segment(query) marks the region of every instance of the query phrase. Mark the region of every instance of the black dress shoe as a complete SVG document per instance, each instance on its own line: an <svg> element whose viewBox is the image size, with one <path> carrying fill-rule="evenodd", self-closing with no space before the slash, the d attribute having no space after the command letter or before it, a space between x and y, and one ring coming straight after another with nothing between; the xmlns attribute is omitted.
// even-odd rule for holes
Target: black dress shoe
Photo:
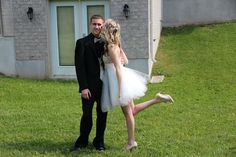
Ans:
<svg viewBox="0 0 236 157"><path fill-rule="evenodd" d="M101 151L105 151L106 147L105 149L104 143L99 143L93 142L93 144L96 149L96 150Z"/></svg>
<svg viewBox="0 0 236 157"><path fill-rule="evenodd" d="M100 145L102 146L95 146L96 150L101 151L105 151L105 149L104 145Z"/></svg>
<svg viewBox="0 0 236 157"><path fill-rule="evenodd" d="M76 151L82 149L86 148L88 146L84 144L80 144L78 145L74 145L70 148L70 152Z"/></svg>

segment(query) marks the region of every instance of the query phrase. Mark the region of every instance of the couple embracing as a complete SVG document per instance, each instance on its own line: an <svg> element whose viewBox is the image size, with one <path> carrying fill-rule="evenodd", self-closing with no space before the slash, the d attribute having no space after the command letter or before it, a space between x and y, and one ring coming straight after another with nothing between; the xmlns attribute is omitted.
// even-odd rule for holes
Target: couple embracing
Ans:
<svg viewBox="0 0 236 157"><path fill-rule="evenodd" d="M96 101L96 112L97 116L96 123L96 135L93 140L93 144L96 150L103 151L105 150L104 139L104 133L106 128L107 112L119 106L120 106L125 117L128 135L128 140L124 148L128 151L132 150L138 146L134 136L135 128L135 121L134 116L138 113L151 105L163 102L173 102L171 96L165 94L157 93L155 97L148 101L135 105L134 104L133 100L143 96L147 89L146 85L148 80L147 74L145 74L123 66L129 62L121 46L120 39L120 25L115 21L111 19L104 21L103 17L99 15L93 15L90 19L90 25L91 33L87 36L76 41L75 56L75 65L78 83L79 83L79 92L81 93L82 105L82 115L80 123L80 135L70 150L73 151L87 147L89 141L89 137L92 127L92 110Z"/></svg>

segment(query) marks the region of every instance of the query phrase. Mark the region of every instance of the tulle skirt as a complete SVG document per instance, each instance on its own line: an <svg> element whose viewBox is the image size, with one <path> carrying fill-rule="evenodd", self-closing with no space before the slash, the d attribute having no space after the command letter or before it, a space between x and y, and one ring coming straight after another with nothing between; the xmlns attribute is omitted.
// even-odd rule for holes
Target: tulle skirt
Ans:
<svg viewBox="0 0 236 157"><path fill-rule="evenodd" d="M102 80L103 80L103 85L101 101L102 111L105 112L112 110L116 107L119 106L124 106L128 105L131 100L137 99L143 96L144 96L145 93L147 89L147 83L149 78L148 75L147 75L143 73L126 67L122 67L122 76L121 95L119 99L118 87L118 83L115 69L114 64L105 64L105 69Z"/></svg>

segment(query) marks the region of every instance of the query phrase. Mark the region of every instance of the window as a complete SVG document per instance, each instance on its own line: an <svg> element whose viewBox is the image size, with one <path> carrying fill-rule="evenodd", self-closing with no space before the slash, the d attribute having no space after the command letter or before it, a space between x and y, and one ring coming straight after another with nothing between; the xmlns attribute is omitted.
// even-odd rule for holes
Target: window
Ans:
<svg viewBox="0 0 236 157"><path fill-rule="evenodd" d="M58 37L58 41L59 59L59 65L62 66L74 65L74 42L75 38L74 23L74 7L72 6L58 6L57 9L57 19ZM67 53L70 52L72 53Z"/></svg>

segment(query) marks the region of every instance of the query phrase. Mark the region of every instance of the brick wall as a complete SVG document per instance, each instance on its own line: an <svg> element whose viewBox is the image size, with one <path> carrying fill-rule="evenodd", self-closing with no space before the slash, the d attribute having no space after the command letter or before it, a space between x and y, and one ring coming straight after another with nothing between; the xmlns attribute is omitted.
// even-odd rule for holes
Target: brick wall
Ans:
<svg viewBox="0 0 236 157"><path fill-rule="evenodd" d="M14 24L13 11L12 4L13 0L1 0L1 4L2 18L2 32L3 36L8 37L14 36Z"/></svg>
<svg viewBox="0 0 236 157"><path fill-rule="evenodd" d="M48 47L48 29L47 27L49 26L47 22L48 11L47 6L47 0L14 0L13 2L12 0L14 12L14 28L15 42L16 56L16 60L41 60L46 58L47 57L49 52ZM27 14L28 7L32 7L34 14L32 22L28 19Z"/></svg>
<svg viewBox="0 0 236 157"><path fill-rule="evenodd" d="M127 0L110 0L110 12L111 18L113 18L119 21L121 25L121 30L122 40L123 46L127 54L130 59L135 58L147 58L149 57L148 48L148 27L149 29L148 22L148 1L144 0L137 0L133 1ZM126 19L123 14L123 8L124 4L128 4L130 8L130 16Z"/></svg>

